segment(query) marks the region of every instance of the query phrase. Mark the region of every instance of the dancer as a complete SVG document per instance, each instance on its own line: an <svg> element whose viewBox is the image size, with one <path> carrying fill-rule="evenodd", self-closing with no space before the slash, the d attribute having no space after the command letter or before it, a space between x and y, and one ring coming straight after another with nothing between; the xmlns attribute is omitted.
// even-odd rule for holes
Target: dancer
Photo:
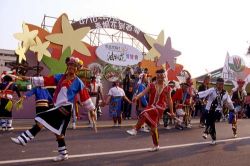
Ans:
<svg viewBox="0 0 250 166"><path fill-rule="evenodd" d="M197 101L196 108L196 109L200 111L200 127L203 128L205 127L205 110L206 112L205 107L207 102L207 98L202 98L201 100ZM210 75L208 75L206 76L205 77L202 84L198 87L198 92L204 91L208 89L209 88L210 78L211 80Z"/></svg>
<svg viewBox="0 0 250 166"><path fill-rule="evenodd" d="M77 71L82 65L81 61L77 58L71 57L67 64L67 69L65 74L57 74L53 76L47 77L27 77L23 76L22 79L30 79L33 85L41 84L45 86L50 85L57 85L53 98L54 105L55 107L44 112L37 114L35 118L36 123L31 129L27 130L20 135L16 138L10 138L15 143L21 145L25 145L34 138L44 125L45 127L55 134L57 139L58 145L58 149L59 155L53 161L60 161L68 159L68 153L65 142L64 138L69 121L70 121L73 104L74 96L79 93L82 104L86 110L91 112L94 117L94 111L95 107L91 100L91 99L85 86L81 80L76 76Z"/></svg>
<svg viewBox="0 0 250 166"><path fill-rule="evenodd" d="M168 107L164 112L163 115L163 122L165 129L169 129L167 130L171 129L170 123L171 124L173 124L171 117L168 115L170 110L169 109ZM173 97L175 95L176 91L175 86L175 82L173 81L169 81L168 85L171 89L171 97ZM173 101L173 107L175 113L175 105Z"/></svg>
<svg viewBox="0 0 250 166"><path fill-rule="evenodd" d="M21 97L24 99L25 99L32 96L33 95L35 95L36 107L36 114L38 114L45 111L49 109L50 102L51 104L52 102L52 98L49 92L46 88L41 86L38 86L31 89L31 90L27 92L24 96Z"/></svg>
<svg viewBox="0 0 250 166"><path fill-rule="evenodd" d="M237 122L238 116L242 116L244 107L245 101L247 94L243 87L245 83L246 82L241 79L240 78L237 82L238 86L236 90L234 91L232 95L232 99L235 109L235 116L233 116L232 112L229 112L229 122L232 123L232 129L234 133L234 137L237 137Z"/></svg>
<svg viewBox="0 0 250 166"><path fill-rule="evenodd" d="M139 116L138 122L137 123L132 130L127 130L127 132L131 135L136 135L138 130L139 130L144 123L146 123L151 129L151 133L154 146L150 151L158 151L160 147L159 146L159 136L157 127L159 122L159 120L162 116L164 111L168 106L170 110L171 117L174 117L173 109L173 105L171 97L171 88L167 85L165 81L166 75L165 70L161 69L156 71L156 81L155 83L151 83L146 89L139 94L133 98L133 102L135 102L147 93L149 93L149 103L147 107Z"/></svg>
<svg viewBox="0 0 250 166"><path fill-rule="evenodd" d="M177 89L175 94L174 94L173 98L172 98L175 103L176 115L179 117L183 118L183 121L186 128L190 128L192 127L190 123L190 112L191 96L189 92L188 93L189 84L187 83L182 83L181 86L181 88ZM183 127L181 123L180 122L176 124L176 128L183 130Z"/></svg>
<svg viewBox="0 0 250 166"><path fill-rule="evenodd" d="M94 104L96 108L95 115L96 113L96 117L97 117L98 110L101 104L99 100L104 101L103 98L102 87L103 89L102 84L100 80L97 81L95 76L92 76L91 79L91 81L89 85L89 91L91 98L91 99ZM90 113L88 113L88 118L90 123L90 127L93 127L94 122L93 121L91 117ZM94 119L96 120L98 119Z"/></svg>
<svg viewBox="0 0 250 166"><path fill-rule="evenodd" d="M14 91L17 93L18 97L21 97L19 90L17 86L13 81L12 77L8 75L5 75L2 80L2 82L0 85L0 118L2 122L2 130L5 131L11 131L15 129L12 126L12 112L13 100L12 102Z"/></svg>
<svg viewBox="0 0 250 166"><path fill-rule="evenodd" d="M205 140L208 136L210 133L212 140L211 144L214 145L216 144L216 131L215 124L216 118L217 116L216 111L222 111L223 105L227 106L229 108L230 112L234 113L234 107L230 97L227 92L227 91L223 89L224 87L224 81L222 78L218 78L216 82L216 87L209 88L208 90L199 92L198 95L199 98L204 98L208 97L208 100L206 106L206 124L205 130L203 135L202 135Z"/></svg>
<svg viewBox="0 0 250 166"><path fill-rule="evenodd" d="M122 118L122 100L125 99L128 103L132 104L132 102L127 98L123 89L119 87L119 82L117 79L117 81L113 83L113 87L110 89L108 93L108 97L104 105L109 104L109 111L110 115L113 119L114 125L114 127L119 127L121 126Z"/></svg>

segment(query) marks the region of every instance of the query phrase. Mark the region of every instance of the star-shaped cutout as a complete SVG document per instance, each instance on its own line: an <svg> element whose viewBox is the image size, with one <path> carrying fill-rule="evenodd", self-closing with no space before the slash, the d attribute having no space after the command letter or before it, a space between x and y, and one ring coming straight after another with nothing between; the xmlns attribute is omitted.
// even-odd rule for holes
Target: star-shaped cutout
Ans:
<svg viewBox="0 0 250 166"><path fill-rule="evenodd" d="M21 47L20 44L17 49L16 48L15 53L19 56L18 61L19 59L19 64L20 62L21 64L22 60L26 61L26 57L25 54L27 49L25 47Z"/></svg>
<svg viewBox="0 0 250 166"><path fill-rule="evenodd" d="M159 52L156 49L154 45L154 44L158 43L156 44L164 45L164 31L162 30L159 34L157 38L157 39L152 38L152 37L146 34L144 34L144 36L146 40L151 47L151 48L148 52L144 57L145 60L152 60L152 61L156 59L154 58L159 58L160 56Z"/></svg>
<svg viewBox="0 0 250 166"><path fill-rule="evenodd" d="M36 52L37 52L37 60L40 62L43 57L43 55L48 56L46 57L51 57L51 55L49 51L47 49L50 43L51 42L47 41L43 43L41 41L39 37L36 37L36 41L37 45L30 47L30 50Z"/></svg>
<svg viewBox="0 0 250 166"><path fill-rule="evenodd" d="M50 74L54 74L61 73L65 72L65 71L67 67L65 63L66 58L71 56L71 51L69 46L67 49L66 47L66 49L61 56L59 60L45 56L43 57L42 62L44 62L45 65L49 68L50 72Z"/></svg>
<svg viewBox="0 0 250 166"><path fill-rule="evenodd" d="M182 71L183 70L183 66L179 64L175 64L175 69L173 70L170 69L168 64L166 64L166 66L167 70L166 68L168 80L172 80L179 81L178 77Z"/></svg>
<svg viewBox="0 0 250 166"><path fill-rule="evenodd" d="M80 53L87 56L91 56L89 51L85 45L83 45L81 40L85 37L90 30L92 28L88 27L80 28L76 30L74 30L72 26L69 22L68 18L64 15L62 17L62 33L58 33L49 35L45 37L46 39L47 40L53 43L58 44L63 46L62 51L63 53L69 46L71 49L71 54L72 54L74 50L75 50Z"/></svg>
<svg viewBox="0 0 250 166"><path fill-rule="evenodd" d="M27 52L27 49L31 46L35 45L36 44L34 40L34 39L37 35L38 34L38 30L29 31L29 30L28 26L24 23L22 25L23 33L15 33L14 36L16 39L21 41L22 43L23 48L26 48L25 52L26 50Z"/></svg>
<svg viewBox="0 0 250 166"><path fill-rule="evenodd" d="M171 38L169 36L164 46L161 45L156 43L155 45L154 43L154 45L156 49L160 54L161 55L157 62L158 67L159 66L162 65L166 63L168 63L171 69L174 70L175 66L176 58L177 56L181 55L181 52L176 50L172 48L171 42Z"/></svg>

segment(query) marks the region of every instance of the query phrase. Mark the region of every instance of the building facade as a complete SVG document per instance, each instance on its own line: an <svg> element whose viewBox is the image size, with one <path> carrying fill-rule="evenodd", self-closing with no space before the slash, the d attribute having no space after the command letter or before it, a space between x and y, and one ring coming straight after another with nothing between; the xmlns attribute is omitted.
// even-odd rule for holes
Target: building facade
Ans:
<svg viewBox="0 0 250 166"><path fill-rule="evenodd" d="M12 62L17 60L17 57L14 50L0 49L0 74L4 71L8 71L11 69L7 67L6 66L6 62Z"/></svg>

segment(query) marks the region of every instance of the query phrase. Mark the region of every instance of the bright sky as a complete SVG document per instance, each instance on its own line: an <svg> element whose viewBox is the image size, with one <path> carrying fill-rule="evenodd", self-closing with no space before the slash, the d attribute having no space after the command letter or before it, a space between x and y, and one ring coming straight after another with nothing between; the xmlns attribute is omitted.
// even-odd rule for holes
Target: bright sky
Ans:
<svg viewBox="0 0 250 166"><path fill-rule="evenodd" d="M22 32L22 21L36 25L41 25L44 14L57 17L63 13L67 13L70 19L78 20L90 16L113 16L132 24L141 29L143 32L158 35L162 29L165 34L165 41L169 35L172 40L172 47L182 52L182 55L178 57L177 62L183 65L185 69L189 70L193 77L195 77L206 73L206 69L212 71L223 66L227 51L232 55L244 55L250 43L250 0L152 0L87 0L8 0L0 2L0 18L1 22L0 41L0 48L7 49L17 49L18 41L13 37L13 33Z"/></svg>

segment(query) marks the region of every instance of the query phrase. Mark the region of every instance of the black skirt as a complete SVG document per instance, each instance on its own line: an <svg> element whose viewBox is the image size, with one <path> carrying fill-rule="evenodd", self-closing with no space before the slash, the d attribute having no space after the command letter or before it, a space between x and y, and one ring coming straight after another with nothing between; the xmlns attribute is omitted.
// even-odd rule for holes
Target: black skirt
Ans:
<svg viewBox="0 0 250 166"><path fill-rule="evenodd" d="M38 114L46 111L50 109L49 107L44 106L40 106L38 107L37 105L36 110L36 114Z"/></svg>
<svg viewBox="0 0 250 166"><path fill-rule="evenodd" d="M56 107L48 110L44 112L39 113L36 115L35 120L36 121L40 123L45 127L54 133L58 135L65 135L66 130L68 125L70 121L72 109L72 105L66 105L64 106Z"/></svg>
<svg viewBox="0 0 250 166"><path fill-rule="evenodd" d="M8 102L13 102L10 100L5 98L1 98L0 101L0 118L12 118L12 109L10 110L8 110L7 111L6 106Z"/></svg>

